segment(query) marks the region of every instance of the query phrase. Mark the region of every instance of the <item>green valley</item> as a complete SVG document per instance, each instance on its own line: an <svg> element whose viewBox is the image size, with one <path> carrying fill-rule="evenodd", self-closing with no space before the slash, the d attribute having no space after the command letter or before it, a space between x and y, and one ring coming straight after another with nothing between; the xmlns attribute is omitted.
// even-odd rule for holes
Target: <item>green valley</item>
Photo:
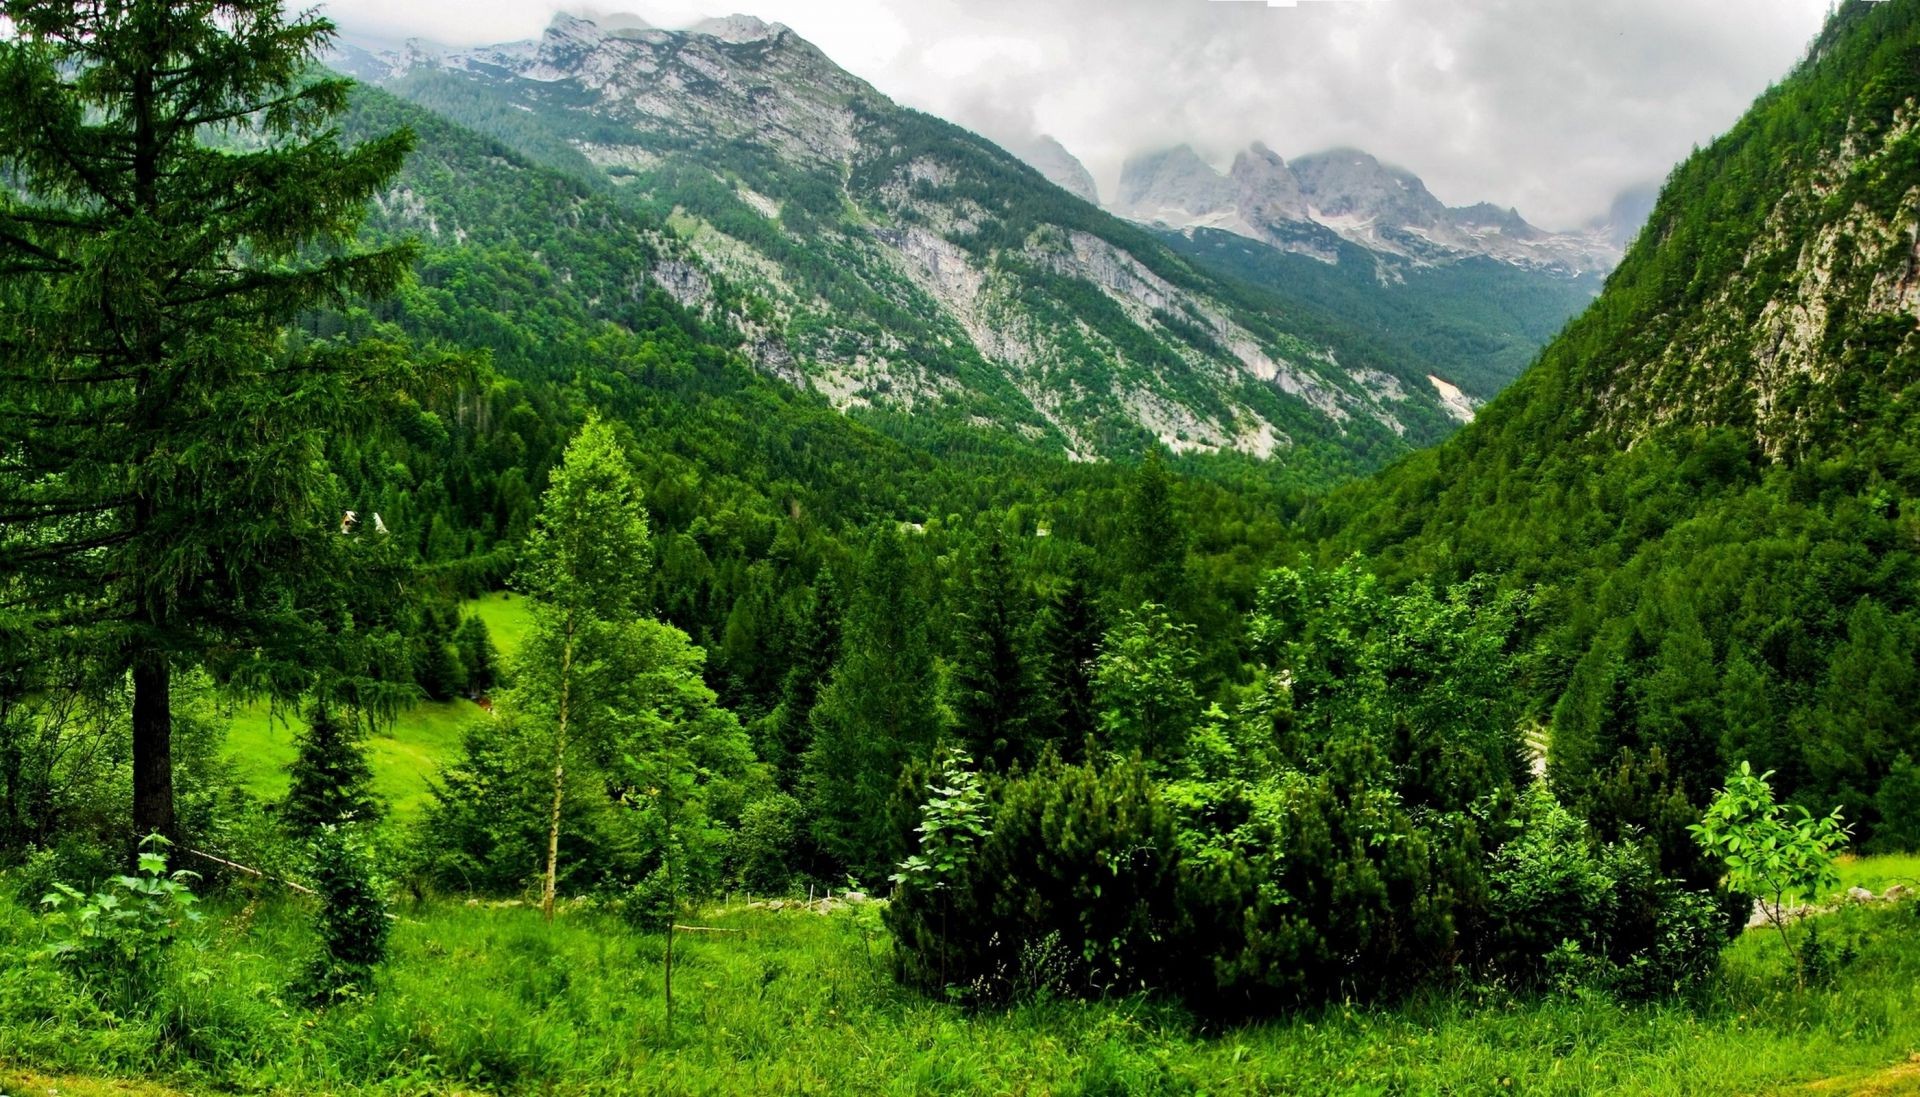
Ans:
<svg viewBox="0 0 1920 1097"><path fill-rule="evenodd" d="M358 40L273 0L0 0L0 579L0 1094L1225 1093L1901 1093L1920 1079L1920 419L1920 0L1838 4L1794 68L1671 171L1647 222L1545 233L1504 202L1448 205L1412 173L1345 146L1284 161L1197 104L1304 77L1239 65L1147 90L1102 69L1139 129L1083 167L1062 145L1011 139L1089 98L1032 93L1034 118L982 117L1048 168L886 94L789 27L741 15L666 31L630 15L556 16L537 39L494 46ZM1436 0L1433 11L1314 12L1345 46L1314 69L1352 108L1334 121L1412 147L1397 119L1458 84L1474 109L1431 149L1502 133L1499 71L1520 70L1537 134L1602 82L1540 77L1540 58L1492 60L1492 17ZM881 6L906 39L946 27L932 53L1017 97L1045 22ZM1253 7L1122 16L1211 62L1252 40ZM1728 57L1647 51L1649 73L1733 80ZM1504 16L1522 29L1600 19L1547 6ZM1647 159L1616 133L1579 164ZM1577 168L1523 148L1511 163L1571 178ZM1099 185L1125 152L1121 198L1102 209ZM1193 150L1245 147L1224 175ZM1176 117L1195 143L1159 152Z"/></svg>

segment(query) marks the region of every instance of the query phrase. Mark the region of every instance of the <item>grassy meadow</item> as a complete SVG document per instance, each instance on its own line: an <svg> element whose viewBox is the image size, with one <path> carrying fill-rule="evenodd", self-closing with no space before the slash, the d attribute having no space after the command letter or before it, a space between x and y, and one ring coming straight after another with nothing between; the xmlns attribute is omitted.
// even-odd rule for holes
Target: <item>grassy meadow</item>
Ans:
<svg viewBox="0 0 1920 1097"><path fill-rule="evenodd" d="M1591 1093L1706 1094L1912 1092L1920 1083L1920 907L1912 902L1849 907L1820 920L1822 934L1851 955L1821 984L1796 989L1777 938L1751 931L1728 952L1721 972L1689 999L1629 1007L1596 993L1518 999L1493 988L1462 987L1390 1005L1328 1007L1263 1025L1217 1026L1143 998L1093 1004L1035 1001L1006 1011L976 1012L900 990L889 976L888 944L873 903L822 913L723 906L702 911L697 923L719 932L678 934L675 1027L667 1027L660 982L663 939L578 905L547 926L530 907L431 900L400 908L392 958L371 997L310 1013L282 989L311 944L302 903L267 894L227 899L149 1018L101 1016L53 965L33 960L38 924L16 903L0 910L0 1093L439 1093L886 1094ZM1882 870L1866 858L1849 866L1856 880ZM112 1089L116 1077L141 1078L144 1088Z"/></svg>
<svg viewBox="0 0 1920 1097"><path fill-rule="evenodd" d="M430 783L439 768L458 753L464 728L471 720L485 716L484 710L470 699L458 698L445 702L421 701L398 714L390 726L381 727L363 743L374 774L373 789L388 805L393 819L402 824L418 817L431 796ZM293 711L258 702L237 706L231 714L225 750L242 788L266 801L284 797L289 784L288 767L295 758L300 716ZM482 617L502 659L515 652L531 623L529 604L515 593L495 592L464 604L462 613Z"/></svg>
<svg viewBox="0 0 1920 1097"><path fill-rule="evenodd" d="M878 904L774 911L735 899L688 915L702 930L677 935L674 1025L668 1026L661 984L664 939L584 903L570 903L550 926L529 905L414 897L398 906L392 953L371 994L315 1012L287 989L313 948L311 902L266 886L222 892L181 952L158 1006L148 1016L111 1016L45 955L46 933L21 886L0 876L0 1097L169 1097L183 1093L900 1094L1590 1094L1920 1093L1920 903L1849 905L1815 920L1835 957L1831 973L1801 989L1772 930L1751 930L1727 952L1720 972L1686 998L1635 1006L1589 990L1528 998L1495 987L1455 986L1394 1003L1337 1005L1254 1025L1221 1024L1144 997L1085 1004L1042 1000L992 1012L936 1001L896 985ZM389 827L405 826L428 802L430 776L458 750L461 728L483 711L462 700L415 705L368 742L377 791L392 805ZM292 715L249 706L234 713L227 750L249 789L266 798L284 793L293 747ZM1844 857L1839 888L1920 887L1920 856ZM529 624L524 601L498 594L467 604L484 617L503 656L515 649Z"/></svg>

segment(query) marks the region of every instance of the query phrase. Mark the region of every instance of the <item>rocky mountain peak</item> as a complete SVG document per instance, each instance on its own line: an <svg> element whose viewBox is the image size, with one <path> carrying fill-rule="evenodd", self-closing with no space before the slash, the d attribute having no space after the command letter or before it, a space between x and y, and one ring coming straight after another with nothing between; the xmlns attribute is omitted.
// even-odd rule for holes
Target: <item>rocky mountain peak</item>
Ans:
<svg viewBox="0 0 1920 1097"><path fill-rule="evenodd" d="M1235 207L1236 197L1232 183L1201 159L1190 145L1182 144L1163 150L1129 158L1123 166L1116 203L1117 211L1137 220L1159 221L1178 226L1200 222Z"/></svg>
<svg viewBox="0 0 1920 1097"><path fill-rule="evenodd" d="M1055 185L1091 204L1098 205L1099 199L1095 181L1082 162L1075 157L1054 137L1044 134L1025 141L1015 142L1007 146L1009 151L1033 168Z"/></svg>
<svg viewBox="0 0 1920 1097"><path fill-rule="evenodd" d="M1329 242L1338 237L1384 255L1421 264L1443 263L1484 256L1519 266L1576 274L1611 269L1620 254L1605 232L1550 234L1526 222L1517 210L1486 203L1450 209L1414 174L1358 149L1338 148L1287 160L1257 142L1238 155L1224 178L1185 145L1129 159L1113 211L1135 220L1183 229L1202 227L1225 229L1276 247L1337 262L1338 249Z"/></svg>
<svg viewBox="0 0 1920 1097"><path fill-rule="evenodd" d="M769 23L751 15L734 14L725 17L702 20L688 28L688 33L709 36L731 44L745 44L777 38L789 29L778 23Z"/></svg>
<svg viewBox="0 0 1920 1097"><path fill-rule="evenodd" d="M1282 158L1264 145L1257 142L1236 156L1228 176L1236 184L1242 217L1255 226L1271 226L1281 223L1311 220L1308 204L1297 179Z"/></svg>

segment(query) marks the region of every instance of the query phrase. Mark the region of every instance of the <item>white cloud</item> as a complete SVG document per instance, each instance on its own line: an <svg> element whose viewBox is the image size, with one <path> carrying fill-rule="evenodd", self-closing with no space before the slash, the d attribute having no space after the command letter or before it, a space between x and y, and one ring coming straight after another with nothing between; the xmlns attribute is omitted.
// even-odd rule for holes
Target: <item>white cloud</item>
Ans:
<svg viewBox="0 0 1920 1097"><path fill-rule="evenodd" d="M1821 25L1829 0L1314 0L1296 6L1264 0L736 0L760 17L787 23L849 69L900 101L1006 140L1050 132L1085 161L1109 193L1127 154L1183 141L1220 163L1255 139L1289 156L1335 145L1355 145L1418 172L1445 201L1513 204L1535 222L1559 228L1601 212L1620 188L1660 176L1691 148L1722 132L1771 81L1785 74ZM535 36L557 8L582 8L543 0L333 0L325 6L350 33L474 44ZM708 0L600 0L602 7L631 7L655 25L682 26L716 10Z"/></svg>

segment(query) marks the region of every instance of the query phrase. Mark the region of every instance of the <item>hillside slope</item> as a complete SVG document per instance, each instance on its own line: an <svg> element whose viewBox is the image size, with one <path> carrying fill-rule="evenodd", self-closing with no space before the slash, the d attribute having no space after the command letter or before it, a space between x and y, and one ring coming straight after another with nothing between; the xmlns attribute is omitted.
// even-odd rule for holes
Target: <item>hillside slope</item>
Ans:
<svg viewBox="0 0 1920 1097"><path fill-rule="evenodd" d="M1396 576L1503 574L1507 583L1536 586L1546 645L1533 695L1553 724L1552 770L1565 792L1608 801L1618 818L1656 827L1674 795L1697 803L1733 762L1751 757L1814 808L1842 804L1863 838L1889 845L1920 845L1920 446L1920 275L1920 0L1844 4L1799 67L1728 133L1675 170L1644 230L1598 300L1461 436L1329 501L1316 519L1332 551L1365 550Z"/></svg>
<svg viewBox="0 0 1920 1097"><path fill-rule="evenodd" d="M1127 454L1154 440L1180 451L1230 450L1319 466L1364 469L1451 432L1455 424L1419 362L1398 361L1349 331L1325 330L1192 267L1150 235L1062 191L1006 152L967 131L896 106L785 28L737 16L681 31L605 27L562 15L539 41L454 53L418 49L384 57L353 53L336 62L395 93L492 136L663 222L698 255L701 269L743 295L748 351L759 365L905 436L955 422L999 431L1041 449L1081 457Z"/></svg>

